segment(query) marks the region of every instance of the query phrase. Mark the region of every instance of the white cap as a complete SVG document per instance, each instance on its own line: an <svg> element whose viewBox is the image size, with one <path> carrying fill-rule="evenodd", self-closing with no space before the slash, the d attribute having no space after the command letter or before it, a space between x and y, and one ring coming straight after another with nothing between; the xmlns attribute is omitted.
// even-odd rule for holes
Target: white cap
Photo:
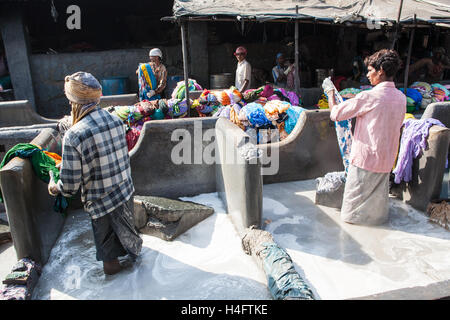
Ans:
<svg viewBox="0 0 450 320"><path fill-rule="evenodd" d="M154 48L150 50L149 55L150 56L157 56L161 58L162 60L162 53L160 49L158 48Z"/></svg>

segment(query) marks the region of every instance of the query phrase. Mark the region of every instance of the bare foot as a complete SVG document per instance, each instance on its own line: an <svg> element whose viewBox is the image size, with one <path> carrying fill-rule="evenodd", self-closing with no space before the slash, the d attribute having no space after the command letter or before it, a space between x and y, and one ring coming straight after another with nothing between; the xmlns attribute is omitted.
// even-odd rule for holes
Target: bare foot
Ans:
<svg viewBox="0 0 450 320"><path fill-rule="evenodd" d="M103 264L104 273L107 275L113 275L119 272L123 269L119 262L119 261L117 258L111 261L104 261Z"/></svg>

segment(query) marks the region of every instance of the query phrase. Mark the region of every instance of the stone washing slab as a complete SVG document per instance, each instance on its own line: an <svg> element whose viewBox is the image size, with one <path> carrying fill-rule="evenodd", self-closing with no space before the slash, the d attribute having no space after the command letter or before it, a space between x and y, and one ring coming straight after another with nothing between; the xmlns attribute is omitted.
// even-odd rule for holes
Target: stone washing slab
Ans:
<svg viewBox="0 0 450 320"><path fill-rule="evenodd" d="M169 199L161 197L147 196L134 196L135 224L139 231L145 234L158 237L167 241L171 241L195 225L208 217L214 213L214 209L208 206L202 205L187 201Z"/></svg>

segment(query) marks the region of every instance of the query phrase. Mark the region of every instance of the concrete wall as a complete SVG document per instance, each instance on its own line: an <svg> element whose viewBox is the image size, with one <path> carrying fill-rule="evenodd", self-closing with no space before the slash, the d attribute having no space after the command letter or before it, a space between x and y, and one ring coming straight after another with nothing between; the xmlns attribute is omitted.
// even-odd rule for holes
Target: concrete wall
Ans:
<svg viewBox="0 0 450 320"><path fill-rule="evenodd" d="M64 224L64 219L62 215L53 211L53 206L55 198L48 194L47 185L38 178L34 172L30 161L25 159L13 158L0 172L0 183L4 199L14 245L18 259L26 257L30 257L41 264L45 264L49 257L52 248ZM43 133L31 141L53 152L61 153L61 139L55 130L50 129L46 129Z"/></svg>
<svg viewBox="0 0 450 320"><path fill-rule="evenodd" d="M256 154L256 146L250 142L250 137L238 127L226 119L221 118L217 121L215 132L216 134L217 160L221 160L216 165L216 189L225 205L228 213L241 237L245 234L245 229L253 225L259 228L261 227L262 211L262 198L263 182L261 174L261 160L254 153L254 157L247 158L243 156L243 150L247 148L246 153L252 149Z"/></svg>
<svg viewBox="0 0 450 320"><path fill-rule="evenodd" d="M136 145L130 153L130 159L132 171L132 176L137 195L149 195L173 198L212 192L216 191L215 170L214 163L205 163L202 156L206 148L210 145L214 146L214 138L210 142L204 134L206 130L211 130L214 136L214 129L217 118L192 118L188 119L161 120L146 122ZM175 164L172 160L172 151L176 156L188 154L186 163ZM183 151L174 148L181 147L181 140L187 141L187 148Z"/></svg>
<svg viewBox="0 0 450 320"><path fill-rule="evenodd" d="M36 94L37 112L45 117L58 118L70 113L70 108L63 89L64 85L64 77L77 71L84 71L92 73L98 80L111 77L124 76L128 77L129 93L137 93L138 89L137 76L135 72L139 63L148 62L148 55L149 49L128 49L126 50L115 50L95 52L53 54L52 55L40 54L31 56L31 72ZM181 46L174 46L170 47L160 47L163 53L163 63L167 67L169 75L180 74L182 67L182 63Z"/></svg>
<svg viewBox="0 0 450 320"><path fill-rule="evenodd" d="M11 7L5 4L0 4L0 26L1 36L4 44L11 80L14 91L15 100L29 100L32 108L36 111L36 104L32 78L30 70L30 49L28 35L24 23L21 11L19 7L13 6Z"/></svg>

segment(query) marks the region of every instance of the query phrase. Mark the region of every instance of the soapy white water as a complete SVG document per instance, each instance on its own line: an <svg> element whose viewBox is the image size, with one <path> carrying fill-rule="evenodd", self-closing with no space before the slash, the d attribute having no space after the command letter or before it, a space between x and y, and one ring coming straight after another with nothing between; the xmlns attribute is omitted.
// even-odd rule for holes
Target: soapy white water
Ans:
<svg viewBox="0 0 450 320"><path fill-rule="evenodd" d="M314 205L315 189L315 180L302 181L264 185L264 196L263 219L272 221L264 227L273 234L275 241L285 248L292 258L297 270L311 287L317 298L326 299L340 299L361 297L394 290L427 285L450 279L450 232L439 226L428 221L425 214L396 199L390 199L390 218L387 224L375 227L351 225L341 221L338 210ZM265 206L266 202L272 205Z"/></svg>
<svg viewBox="0 0 450 320"><path fill-rule="evenodd" d="M428 217L399 200L390 199L390 219L388 224L377 227L366 227L347 224L340 221L338 210L314 205L315 189L315 180L308 180L276 184L264 185L263 218L265 229L271 232L276 240L290 255L298 272L310 286L317 299L340 299L360 297L392 290L431 284L450 279L450 232L435 224L428 222ZM37 299L271 299L267 289L265 276L250 257L242 252L240 240L221 203L216 194L205 194L191 198L182 198L214 207L215 213L171 242L143 235L144 245L141 257L134 267L114 276L104 277L101 262L95 261L95 247L93 242L90 218L83 212L69 216L60 238L54 248L33 297ZM15 252L11 245L0 247L0 270L6 275L16 261Z"/></svg>
<svg viewBox="0 0 450 320"><path fill-rule="evenodd" d="M272 299L267 288L264 272L260 270L250 256L245 255L241 248L241 242L216 193L181 199L212 206L215 210L214 214L201 222L170 243L155 237L143 235L143 251L134 266L112 276L104 276L101 262L95 260L96 249L93 240L92 229L89 216L84 211L69 216L59 239L52 250L50 260L43 269L43 273L33 295L33 299Z"/></svg>

